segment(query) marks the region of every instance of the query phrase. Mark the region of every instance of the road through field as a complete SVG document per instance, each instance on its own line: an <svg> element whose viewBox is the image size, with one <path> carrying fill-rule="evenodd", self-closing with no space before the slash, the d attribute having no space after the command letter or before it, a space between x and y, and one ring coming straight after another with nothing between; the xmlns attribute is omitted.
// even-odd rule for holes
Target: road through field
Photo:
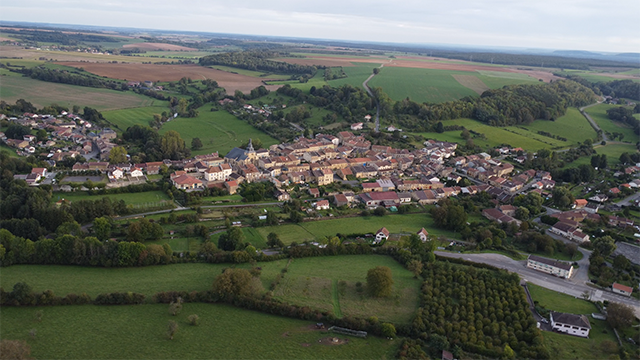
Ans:
<svg viewBox="0 0 640 360"><path fill-rule="evenodd" d="M368 85L368 82L377 74L374 72L364 81L362 85L370 96L375 99L377 108L376 114L375 127L375 132L379 132L379 121L380 107L378 99L374 96L372 91L371 90ZM379 69L382 69L384 67L384 63L379 66Z"/></svg>
<svg viewBox="0 0 640 360"><path fill-rule="evenodd" d="M591 125L596 131L597 132L602 134L602 140L606 142L608 140L605 132L601 130L601 129L598 125L591 117L588 113L584 111L586 109L597 105L601 103L602 103L602 101L598 101L598 102L580 108L579 110L582 115L585 116Z"/></svg>

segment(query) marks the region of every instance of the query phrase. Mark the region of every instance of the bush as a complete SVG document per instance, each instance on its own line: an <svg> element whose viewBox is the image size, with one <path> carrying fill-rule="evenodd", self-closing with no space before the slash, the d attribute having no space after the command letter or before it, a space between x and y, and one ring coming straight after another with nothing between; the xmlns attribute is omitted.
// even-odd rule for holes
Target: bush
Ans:
<svg viewBox="0 0 640 360"><path fill-rule="evenodd" d="M194 314L193 314L188 317L188 319L189 323L193 326L197 326L199 321L199 319L198 315Z"/></svg>

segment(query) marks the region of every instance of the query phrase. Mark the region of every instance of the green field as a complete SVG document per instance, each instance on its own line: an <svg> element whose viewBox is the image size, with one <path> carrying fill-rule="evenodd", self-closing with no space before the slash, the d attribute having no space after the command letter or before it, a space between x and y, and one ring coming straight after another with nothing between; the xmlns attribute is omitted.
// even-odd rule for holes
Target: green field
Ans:
<svg viewBox="0 0 640 360"><path fill-rule="evenodd" d="M164 106L153 106L151 107L142 107L125 109L108 111L103 112L104 118L116 126L116 130L125 131L129 126L137 125L148 126L149 122L153 120L153 115L156 114L160 115L163 111L169 113L169 108ZM160 105L164 102L156 100L156 104Z"/></svg>
<svg viewBox="0 0 640 360"><path fill-rule="evenodd" d="M164 102L128 91L124 92L118 91L40 81L29 78L10 76L1 77L0 98L8 103L12 104L19 99L24 99L31 102L35 106L40 108L54 103L70 108L74 105L93 107L100 111L147 106L153 106Z"/></svg>
<svg viewBox="0 0 640 360"><path fill-rule="evenodd" d="M258 249L265 248L267 247L266 240L266 236L262 236L262 235L257 229L251 228L242 228L243 233L245 237L245 243L249 243ZM217 245L220 235L222 235L222 232L211 236L211 241Z"/></svg>
<svg viewBox="0 0 640 360"><path fill-rule="evenodd" d="M72 192L54 193L52 197L53 202L63 199L71 201L90 200L98 200L104 197L110 198L110 199L115 201L120 200L124 200L127 205L135 206L153 206L158 203L171 200L166 193L162 191L147 191L149 192L125 193L102 195L90 195L86 192Z"/></svg>
<svg viewBox="0 0 640 360"><path fill-rule="evenodd" d="M232 67L219 65L213 65L208 67L227 72L240 74L243 75L255 77L270 78L278 78L280 76L274 75L266 76L268 73ZM289 76L283 75L281 77L285 78Z"/></svg>
<svg viewBox="0 0 640 360"><path fill-rule="evenodd" d="M260 139L265 147L278 143L277 140L255 128L224 110L214 112L210 111L211 106L207 105L198 109L200 115L195 118L177 118L164 124L159 132L162 134L170 130L174 130L180 133L181 137L185 140L186 146L190 147L191 140L196 137L200 138L203 144L203 148L197 151L192 151L192 155L206 154L218 151L223 154L249 140L249 138L256 139Z"/></svg>
<svg viewBox="0 0 640 360"><path fill-rule="evenodd" d="M483 147L496 147L507 144L513 147L521 147L526 150L530 150L534 151L543 148L561 148L570 146L572 142L565 142L537 134L537 131L528 131L516 126L500 127L489 126L473 119L456 119L443 121L442 122L444 126L453 125L458 125L463 126L468 129L485 135L487 139L482 139L478 137L472 137L474 144ZM446 131L440 134L435 132L419 133L426 138L465 144L465 140L460 136L461 131ZM533 123L533 127L548 125L542 120L538 120ZM536 122L543 122L538 126ZM568 120L565 122L572 122Z"/></svg>
<svg viewBox="0 0 640 360"><path fill-rule="evenodd" d="M569 141L564 144L572 146L587 139L595 139L597 134L586 118L575 108L568 108L566 114L552 122L542 120L538 120L528 125L521 125L534 133L538 131L545 131L565 138Z"/></svg>
<svg viewBox="0 0 640 360"><path fill-rule="evenodd" d="M597 147L599 146L594 147L597 153L607 155L608 159L608 166L619 164L619 158L621 154L625 152L632 153L638 151L634 145L630 144L607 144L609 145Z"/></svg>
<svg viewBox="0 0 640 360"><path fill-rule="evenodd" d="M576 299L575 297L553 291L534 284L528 283L527 285L529 289L532 299L539 302L539 304L549 310L568 313L589 315L594 312L598 312L596 306L589 302L581 299Z"/></svg>
<svg viewBox="0 0 640 360"><path fill-rule="evenodd" d="M585 112L589 114L603 131L610 133L623 133L624 135L623 141L635 143L639 137L633 133L633 129L625 124L608 119L606 112L609 109L620 107L620 105L599 104L585 109Z"/></svg>
<svg viewBox="0 0 640 360"><path fill-rule="evenodd" d="M362 317L376 316L382 321L390 321L396 323L409 323L418 306L418 292L420 285L420 280L414 279L411 273L390 257L375 255L365 256L353 255L351 256L342 256L296 259L290 265L286 274L274 291L274 296L287 302L306 306L327 311L333 311L338 315L338 311L343 314ZM367 271L376 266L388 266L392 271L394 286L393 293L389 298L377 299L372 299L364 292L358 292L355 283L360 282L365 285ZM335 287L341 281L346 281L346 286L342 292Z"/></svg>
<svg viewBox="0 0 640 360"><path fill-rule="evenodd" d="M317 342L330 335L324 332L311 330L312 321L303 321L255 312L224 305L199 304L185 304L181 313L175 317L168 315L168 305L101 306L63 306L39 308L26 308L4 307L0 310L1 318L2 338L27 340L31 347L33 357L40 359L198 359L212 358L233 359L307 359L312 358L335 359L339 358L384 359L394 358L400 340L391 341L373 337L362 339L350 337L346 345L325 345ZM168 320L177 321L179 328L173 340L169 340L166 334ZM200 318L199 326L190 326L187 321L189 314L197 314ZM34 312L43 310L43 321L37 324L34 320ZM36 339L31 339L28 334L30 329L37 329ZM245 339L251 346L242 345L240 339Z"/></svg>
<svg viewBox="0 0 640 360"><path fill-rule="evenodd" d="M391 233L416 233L423 227L429 231L429 233L437 236L442 235L453 238L459 238L458 234L433 227L433 221L431 217L424 213L420 214L396 215L389 215L382 217L371 216L369 217L358 217L329 220L314 221L297 224L280 225L267 227L261 227L257 229L265 239L269 233L273 232L277 233L285 244L289 244L293 242L313 241L325 237L335 236L338 233L344 234L361 233L374 233L382 227L386 227Z"/></svg>
<svg viewBox="0 0 640 360"><path fill-rule="evenodd" d="M373 73L373 69L379 67L381 63L387 62L381 58L380 64L366 63L351 63L355 66L347 66L343 67L344 70L348 77L345 78L327 81L329 82L327 83L333 87L339 87L346 84L352 85L354 87L358 88L362 88L362 83Z"/></svg>

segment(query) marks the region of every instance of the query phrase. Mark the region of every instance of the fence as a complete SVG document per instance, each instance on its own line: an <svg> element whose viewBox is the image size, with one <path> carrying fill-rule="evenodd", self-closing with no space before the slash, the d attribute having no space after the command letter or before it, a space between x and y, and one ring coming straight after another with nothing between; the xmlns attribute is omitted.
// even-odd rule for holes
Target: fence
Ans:
<svg viewBox="0 0 640 360"><path fill-rule="evenodd" d="M356 336L357 337L366 338L367 334L367 332L363 331L359 331L333 326L328 329L329 332L334 332L346 335Z"/></svg>

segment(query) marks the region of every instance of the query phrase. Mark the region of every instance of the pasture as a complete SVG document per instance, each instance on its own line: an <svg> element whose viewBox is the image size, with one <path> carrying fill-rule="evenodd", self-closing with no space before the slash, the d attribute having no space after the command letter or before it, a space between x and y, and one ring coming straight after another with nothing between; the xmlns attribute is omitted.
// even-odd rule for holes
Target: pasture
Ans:
<svg viewBox="0 0 640 360"><path fill-rule="evenodd" d="M620 122L614 121L608 118L606 111L610 109L620 107L620 105L599 104L585 109L585 112L589 114L602 130L608 133L620 133L624 134L623 141L636 143L638 136L633 133L633 129L625 124Z"/></svg>
<svg viewBox="0 0 640 360"><path fill-rule="evenodd" d="M160 115L163 112L169 112L168 106L150 106L151 107L143 107L124 109L107 111L103 112L103 116L111 123L114 124L116 129L123 131L132 126L137 125L148 126L149 122L153 120L153 115L156 114ZM165 102L158 100L154 101L159 105L165 103Z"/></svg>
<svg viewBox="0 0 640 360"><path fill-rule="evenodd" d="M438 236L442 235L453 238L460 238L455 233L433 227L433 219L429 215L422 213L417 214L395 215L387 215L383 217L370 216L368 217L356 217L328 220L312 221L295 224L280 225L256 228L265 239L271 231L279 235L281 240L286 244L294 242L300 243L306 241L314 241L326 237L334 236L339 233L344 235L355 233L374 233L382 227L386 227L391 233L416 233L423 227L429 231L429 233Z"/></svg>
<svg viewBox="0 0 640 360"><path fill-rule="evenodd" d="M77 192L68 192L54 193L51 201L55 202L62 199L70 201L90 200L94 201L106 197L113 201L124 200L127 205L131 207L138 207L157 206L164 203L171 203L169 198L165 192L161 191L154 191L131 193L125 193L101 195L91 195L86 192L79 191Z"/></svg>
<svg viewBox="0 0 640 360"><path fill-rule="evenodd" d="M266 241L266 237L262 236L262 235L258 230L254 228L246 227L241 229L245 237L245 243L249 243L258 249L265 248L267 247ZM210 241L217 245L219 238L223 233L222 231L211 236Z"/></svg>
<svg viewBox="0 0 640 360"><path fill-rule="evenodd" d="M575 108L568 108L566 114L552 122L541 120L537 120L530 124L521 126L535 133L539 131L545 131L567 139L566 145L574 145L587 139L595 139L597 135L595 131L586 118Z"/></svg>
<svg viewBox="0 0 640 360"><path fill-rule="evenodd" d="M239 146L250 139L260 139L265 147L278 143L278 141L224 110L210 112L211 105L206 105L198 109L200 116L193 118L177 118L168 122L164 123L159 132L161 135L170 130L174 130L178 132L185 141L187 147L190 147L192 138L199 137L203 144L202 150L192 151L192 155L207 154L217 151L221 154L225 154L233 148Z"/></svg>
<svg viewBox="0 0 640 360"><path fill-rule="evenodd" d="M353 64L353 66L344 66L343 69L347 76L348 77L340 79L331 80L327 83L333 87L339 87L343 85L348 84L354 87L358 87L362 88L362 83L373 73L373 69L378 67L385 61L381 59L379 63L373 63L369 64L365 63L361 63ZM372 81L368 85L373 86ZM375 75L374 80L377 76L381 75Z"/></svg>
<svg viewBox="0 0 640 360"><path fill-rule="evenodd" d="M334 312L338 317L340 314L363 317L376 316L382 321L388 321L396 323L409 323L418 306L418 290L420 286L420 280L414 279L413 274L404 268L390 257L377 255L351 255L341 256L295 259L290 265L287 272L274 291L274 296L278 299L291 303ZM386 266L391 269L394 282L393 293L389 298L375 299L368 296L365 289L359 293L356 283L361 282L363 290L366 285L366 279L367 271L377 266Z"/></svg>
<svg viewBox="0 0 640 360"><path fill-rule="evenodd" d="M401 341L370 337L363 339L350 337L348 343L341 345L326 345L318 341L330 335L325 332L311 329L312 321L304 321L255 312L218 304L189 303L184 305L181 313L175 317L168 315L168 305L87 306L62 306L39 308L26 308L4 307L0 310L3 339L15 339L26 340L31 346L33 357L41 359L195 359L213 358L254 359L258 358L301 359L315 358L322 359L352 358L373 359L389 359L394 357ZM179 328L173 340L169 340L166 334L168 320L177 321ZM200 318L199 326L190 326L186 318L191 314L197 314ZM43 311L42 323L34 322L34 313L39 310ZM30 329L37 329L36 339L31 339L28 334ZM251 345L240 344L238 339L246 339Z"/></svg>
<svg viewBox="0 0 640 360"><path fill-rule="evenodd" d="M24 77L10 76L2 76L0 91L0 98L8 103L12 104L19 99L25 99L39 108L55 103L70 108L74 105L91 107L101 111L127 108L152 106L164 102L134 93L62 84L42 81Z"/></svg>

